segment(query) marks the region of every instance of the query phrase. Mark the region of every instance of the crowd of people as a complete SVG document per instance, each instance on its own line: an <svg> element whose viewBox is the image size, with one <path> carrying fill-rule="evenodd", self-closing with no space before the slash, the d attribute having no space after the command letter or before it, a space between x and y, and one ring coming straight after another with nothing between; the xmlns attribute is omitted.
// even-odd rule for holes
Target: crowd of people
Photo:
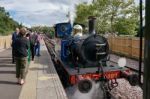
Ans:
<svg viewBox="0 0 150 99"><path fill-rule="evenodd" d="M16 30L12 35L12 63L15 63L16 65L16 77L18 81L16 82L19 84L23 85L25 82L25 76L28 70L28 66L29 66L28 64L31 58L32 61L34 61L34 56L37 55L35 56L40 56L40 43L42 38L40 34L41 33L33 32L32 30L28 30L25 28L20 28L22 29L16 28ZM75 25L73 29L74 29L73 37L74 36L76 38L80 38L82 35L82 27L79 25Z"/></svg>
<svg viewBox="0 0 150 99"><path fill-rule="evenodd" d="M31 55L31 60L34 61L34 56L37 55L35 56L40 56L40 42L42 38L40 34L41 33L34 32L30 30L28 30L25 28L20 28L22 29L16 28L16 30L12 35L12 63L15 63L16 65L16 77L18 81L17 83L23 85L25 82L25 76L28 70L28 62L30 61L30 57Z"/></svg>

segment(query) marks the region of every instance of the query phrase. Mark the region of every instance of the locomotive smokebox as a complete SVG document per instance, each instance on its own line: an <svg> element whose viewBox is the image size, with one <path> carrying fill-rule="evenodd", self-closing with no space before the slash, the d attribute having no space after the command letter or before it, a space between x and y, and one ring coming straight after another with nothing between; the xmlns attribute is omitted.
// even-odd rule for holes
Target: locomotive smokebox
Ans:
<svg viewBox="0 0 150 99"><path fill-rule="evenodd" d="M88 17L89 23L89 34L95 34L96 32L95 31L95 27L96 17L92 16L90 16Z"/></svg>

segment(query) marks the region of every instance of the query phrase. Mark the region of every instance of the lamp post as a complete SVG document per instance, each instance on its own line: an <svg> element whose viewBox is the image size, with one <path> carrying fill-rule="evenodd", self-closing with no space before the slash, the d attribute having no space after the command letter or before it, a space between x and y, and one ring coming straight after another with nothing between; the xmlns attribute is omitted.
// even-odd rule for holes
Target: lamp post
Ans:
<svg viewBox="0 0 150 99"><path fill-rule="evenodd" d="M144 82L143 91L144 89L143 93L144 91L143 95L143 99L150 99L150 10L149 12L150 6L150 0L146 0L146 11L145 18L146 22L145 20L146 23L145 28L145 36L144 34L145 40L145 49L144 53L145 51L144 56Z"/></svg>
<svg viewBox="0 0 150 99"><path fill-rule="evenodd" d="M141 84L141 71L142 67L141 69L142 65L142 58L143 54L142 56L143 46L142 42L143 36L143 19L142 6L142 0L140 0L139 4L140 8L140 44L139 57L139 84Z"/></svg>

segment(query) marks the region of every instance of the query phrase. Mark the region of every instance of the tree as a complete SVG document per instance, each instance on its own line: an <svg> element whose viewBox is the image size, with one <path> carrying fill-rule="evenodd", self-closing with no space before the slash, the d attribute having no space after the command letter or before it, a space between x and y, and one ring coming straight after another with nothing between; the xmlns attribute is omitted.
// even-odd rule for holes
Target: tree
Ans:
<svg viewBox="0 0 150 99"><path fill-rule="evenodd" d="M32 31L41 32L47 34L48 34L52 37L54 37L54 28L53 27L45 26L36 26L31 28Z"/></svg>
<svg viewBox="0 0 150 99"><path fill-rule="evenodd" d="M136 21L133 19L128 18L124 19L125 18L121 18L119 19L115 22L113 26L114 30L118 32L119 34L124 35L135 35L137 31L135 31L135 30L137 26Z"/></svg>
<svg viewBox="0 0 150 99"><path fill-rule="evenodd" d="M81 4L76 7L77 10L76 13L75 23L79 23L83 24L87 26L88 25L86 25L88 21L87 22L88 18L89 15L94 15L93 11L95 11L95 7L92 5L88 5L84 3L85 4Z"/></svg>
<svg viewBox="0 0 150 99"><path fill-rule="evenodd" d="M138 15L139 11L138 10L138 6L136 6L134 0L96 0L93 4L89 5L81 4L77 6L77 17L75 21L79 21L84 24L85 24L85 20L87 20L87 17L91 15L93 15L97 17L97 20L96 29L99 33L112 32L110 33L118 32L120 34L134 35L137 32L135 31L139 24L139 19Z"/></svg>
<svg viewBox="0 0 150 99"><path fill-rule="evenodd" d="M12 33L12 32L15 28L19 26L18 22L15 21L11 18L10 17L9 13L5 11L4 7L0 7L0 35L6 35L10 33Z"/></svg>

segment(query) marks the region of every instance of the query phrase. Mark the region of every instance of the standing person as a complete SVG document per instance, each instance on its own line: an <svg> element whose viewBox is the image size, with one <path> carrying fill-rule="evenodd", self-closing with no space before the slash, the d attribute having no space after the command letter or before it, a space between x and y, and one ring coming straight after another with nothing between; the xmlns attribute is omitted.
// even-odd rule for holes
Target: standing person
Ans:
<svg viewBox="0 0 150 99"><path fill-rule="evenodd" d="M35 49L36 36L34 32L31 32L30 39L30 48L32 57L32 61L34 61Z"/></svg>
<svg viewBox="0 0 150 99"><path fill-rule="evenodd" d="M82 36L83 35L82 30L82 26L80 25L75 25L73 28L73 36L75 41L78 41ZM78 64L76 64L76 62L78 58L77 54L76 53L75 49L71 50L73 51L72 57L74 57L74 60L73 60L76 66L76 68L78 68Z"/></svg>
<svg viewBox="0 0 150 99"><path fill-rule="evenodd" d="M12 63L16 62L15 61L14 56L14 51L15 53L14 48L14 44L19 34L19 28L16 28L16 30L12 35Z"/></svg>
<svg viewBox="0 0 150 99"><path fill-rule="evenodd" d="M41 56L40 53L40 43L42 38L41 37L40 33L38 33L37 36L35 50L36 48L35 52L38 57L39 56ZM38 53L36 53L36 52L37 52Z"/></svg>
<svg viewBox="0 0 150 99"><path fill-rule="evenodd" d="M16 66L16 78L18 79L18 83L22 85L23 83L24 85L24 82L26 70L27 61L28 51L29 45L28 47L29 40L25 37L26 35L26 30L27 32L26 28L21 28L19 33L20 37L16 39L14 46L15 45L14 47L15 51Z"/></svg>
<svg viewBox="0 0 150 99"><path fill-rule="evenodd" d="M36 55L37 49L37 32L36 31L34 32L35 40L34 51L34 55Z"/></svg>
<svg viewBox="0 0 150 99"><path fill-rule="evenodd" d="M30 58L31 54L30 43L31 43L30 38L30 33L28 33L27 32L26 37L29 41L28 44L29 48L28 49L28 54L27 58L28 62L27 67L28 67L30 63L30 60L31 56ZM27 69L28 71L28 68Z"/></svg>

